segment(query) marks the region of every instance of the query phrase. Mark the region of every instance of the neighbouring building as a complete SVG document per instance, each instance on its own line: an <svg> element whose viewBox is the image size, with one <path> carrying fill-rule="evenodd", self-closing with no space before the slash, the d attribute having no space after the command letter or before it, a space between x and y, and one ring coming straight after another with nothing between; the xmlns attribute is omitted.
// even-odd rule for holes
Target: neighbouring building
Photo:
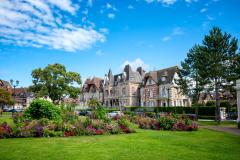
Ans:
<svg viewBox="0 0 240 160"><path fill-rule="evenodd" d="M9 82L2 80L0 80L0 88L4 89L9 92L12 96L15 102L16 103L12 106L8 106L8 107L12 107L16 109L21 109L26 107L31 103L34 98L34 97L33 93L29 92L27 88L13 88Z"/></svg>
<svg viewBox="0 0 240 160"><path fill-rule="evenodd" d="M33 101L34 97L33 93L29 92L27 88L15 88L15 90L12 96L13 96L13 97L15 101L14 108L19 109L21 109L29 106L32 101Z"/></svg>
<svg viewBox="0 0 240 160"><path fill-rule="evenodd" d="M11 85L8 81L0 80L0 88L1 88L7 91L12 94L13 90L12 86Z"/></svg>
<svg viewBox="0 0 240 160"><path fill-rule="evenodd" d="M190 106L191 104L191 99L186 96L182 94L181 94L180 90L178 86L175 82L175 80L179 78L178 73L178 68L179 67L176 66L172 67L156 71L152 71L148 73L146 73L143 79L141 87L141 106L147 106L151 107L160 106Z"/></svg>
<svg viewBox="0 0 240 160"><path fill-rule="evenodd" d="M104 84L104 105L107 106L111 107L128 106L139 106L140 104L140 85L144 76L145 71L140 67L135 71L133 71L130 65L126 65L123 70L123 72L119 74L113 75L111 69L109 70L108 74L105 75Z"/></svg>
<svg viewBox="0 0 240 160"><path fill-rule="evenodd" d="M87 105L87 101L91 99L96 99L100 102L102 103L104 102L103 91L103 84L104 80L100 78L96 77L92 77L94 78L88 78L83 85L82 90L81 99L80 97L80 101L84 107L85 106Z"/></svg>

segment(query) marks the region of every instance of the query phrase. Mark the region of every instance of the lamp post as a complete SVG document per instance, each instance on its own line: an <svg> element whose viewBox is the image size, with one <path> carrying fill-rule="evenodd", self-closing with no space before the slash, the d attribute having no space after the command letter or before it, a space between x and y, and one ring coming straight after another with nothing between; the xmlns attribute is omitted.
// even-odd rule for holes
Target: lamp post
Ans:
<svg viewBox="0 0 240 160"><path fill-rule="evenodd" d="M16 88L19 84L19 80L13 81L15 80L11 79L10 82L14 89L13 91L13 95L14 101L16 101L15 90ZM12 111L12 113L13 113L13 112Z"/></svg>

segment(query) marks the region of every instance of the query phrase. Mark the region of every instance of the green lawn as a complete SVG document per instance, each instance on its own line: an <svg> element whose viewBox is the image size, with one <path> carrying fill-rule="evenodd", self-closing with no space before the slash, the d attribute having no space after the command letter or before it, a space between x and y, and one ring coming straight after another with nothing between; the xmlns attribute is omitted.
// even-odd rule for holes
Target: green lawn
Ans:
<svg viewBox="0 0 240 160"><path fill-rule="evenodd" d="M11 117L12 117L12 113L10 112L3 112L2 116L1 114L0 117L0 124L4 122L6 122L11 125L13 124L13 121Z"/></svg>
<svg viewBox="0 0 240 160"><path fill-rule="evenodd" d="M0 140L0 160L26 160L30 159L39 160L62 160L60 159L69 160L106 160L110 159L112 160L116 159L123 160L147 160L184 159L188 160L199 159L205 160L209 159L226 160L230 160L239 159L240 155L240 138L236 136L224 133L211 131L203 129L200 129L200 131L192 132L155 131L147 130L137 130L138 133L117 135L89 136L62 138L32 138L6 139Z"/></svg>
<svg viewBox="0 0 240 160"><path fill-rule="evenodd" d="M137 133L116 135L90 136L62 138L26 138L4 139L0 139L0 160L31 160L29 159L38 160L62 160L60 159L69 160L116 160L157 160L155 159L163 160L172 159L191 160L200 159L205 160L209 159L224 160L230 160L239 159L240 155L240 137L225 133L212 131L205 129L201 129L195 132L158 131L146 130L137 129ZM7 120L8 122L12 121L9 114L0 117L0 122Z"/></svg>

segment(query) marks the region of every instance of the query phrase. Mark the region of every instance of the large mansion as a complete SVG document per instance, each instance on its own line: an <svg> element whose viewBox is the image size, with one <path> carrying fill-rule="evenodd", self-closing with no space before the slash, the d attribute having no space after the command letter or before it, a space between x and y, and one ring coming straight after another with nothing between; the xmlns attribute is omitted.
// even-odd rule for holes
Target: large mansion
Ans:
<svg viewBox="0 0 240 160"><path fill-rule="evenodd" d="M111 70L105 75L104 79L94 77L94 78L86 80L83 86L81 100L85 105L88 100L92 99L96 99L101 102L105 106L111 107L128 106L147 106L151 107L160 106L190 106L192 101L186 96L181 94L178 86L175 82L175 79L178 79L178 67L176 66L156 71L153 71L146 73L140 66L136 71L132 70L131 65L126 65L121 73L114 75Z"/></svg>

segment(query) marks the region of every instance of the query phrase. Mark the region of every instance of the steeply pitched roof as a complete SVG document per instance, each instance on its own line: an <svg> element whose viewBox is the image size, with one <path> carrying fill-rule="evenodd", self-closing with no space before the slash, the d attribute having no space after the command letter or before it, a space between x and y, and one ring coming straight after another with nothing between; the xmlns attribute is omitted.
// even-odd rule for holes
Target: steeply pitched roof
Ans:
<svg viewBox="0 0 240 160"><path fill-rule="evenodd" d="M91 78L93 79L88 78L85 82L83 87L83 91L89 91L90 87L93 86L98 90L102 90L103 80L102 78L96 77Z"/></svg>
<svg viewBox="0 0 240 160"><path fill-rule="evenodd" d="M8 81L0 80L0 87L10 87L11 89L11 85Z"/></svg>
<svg viewBox="0 0 240 160"><path fill-rule="evenodd" d="M147 81L149 77L150 78L156 82L158 84L167 84L172 82L174 77L174 75L177 71L178 73L178 67L176 66L172 66L174 67L171 67L155 71L151 71L145 74L144 79L144 85ZM163 81L163 77L165 78Z"/></svg>
<svg viewBox="0 0 240 160"><path fill-rule="evenodd" d="M130 65L126 65L124 68L123 72L119 74L117 74L112 77L112 73L110 74L109 75L110 71L109 72L105 80L105 85L111 85L116 86L118 83L127 81L132 82L134 82L141 83L142 79L142 75L140 74L144 74L144 70L143 72L142 68L138 68L138 70L137 71L133 71Z"/></svg>

